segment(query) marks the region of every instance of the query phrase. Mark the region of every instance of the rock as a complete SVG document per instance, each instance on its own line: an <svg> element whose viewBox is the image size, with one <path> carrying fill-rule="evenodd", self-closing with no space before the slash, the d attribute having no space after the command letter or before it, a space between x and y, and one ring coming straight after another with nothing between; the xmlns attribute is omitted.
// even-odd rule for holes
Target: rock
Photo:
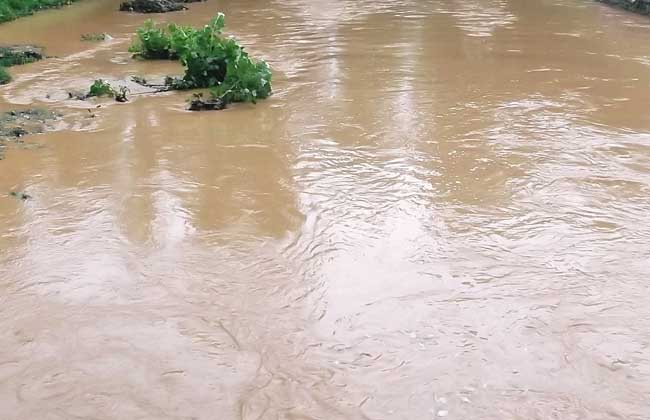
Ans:
<svg viewBox="0 0 650 420"><path fill-rule="evenodd" d="M43 49L39 47L30 45L9 45L7 46L0 46L0 66L8 67L9 66L29 63L43 59L44 57Z"/></svg>
<svg viewBox="0 0 650 420"><path fill-rule="evenodd" d="M171 0L128 0L120 4L120 11L124 11L142 13L163 13L183 10L187 8L181 4Z"/></svg>
<svg viewBox="0 0 650 420"><path fill-rule="evenodd" d="M140 76L132 76L131 81L141 86L155 90L155 92L165 92L171 90L171 84L174 79L169 76L162 80L159 80L158 83L153 83L149 81L145 78Z"/></svg>
<svg viewBox="0 0 650 420"><path fill-rule="evenodd" d="M82 101L86 99L86 93L84 93L79 91L75 91L73 92L67 92L68 94L68 98L71 99L82 100Z"/></svg>
<svg viewBox="0 0 650 420"><path fill-rule="evenodd" d="M20 110L4 112L0 113L0 160L4 159L4 150L8 141L18 144L23 143L22 137L32 134L38 134L54 127L52 123L61 117L61 115L44 109L34 109Z"/></svg>
<svg viewBox="0 0 650 420"><path fill-rule="evenodd" d="M117 102L123 103L128 102L128 98L127 96L130 91L127 86L119 86L119 88L115 91L114 92L114 97Z"/></svg>
<svg viewBox="0 0 650 420"><path fill-rule="evenodd" d="M18 138L22 137L30 133L27 130L22 127L12 127L14 128L10 128L7 132L8 136Z"/></svg>
<svg viewBox="0 0 650 420"><path fill-rule="evenodd" d="M206 0L177 0L178 2L183 3L190 3L201 2L208 1Z"/></svg>
<svg viewBox="0 0 650 420"><path fill-rule="evenodd" d="M60 115L56 113L42 109L37 108L18 111L12 111L0 113L0 140L17 139L30 134L42 133L51 121L58 119Z"/></svg>
<svg viewBox="0 0 650 420"><path fill-rule="evenodd" d="M89 33L87 34L82 34L81 36L81 40L90 42L97 41L104 41L111 40L114 38L109 35L105 33Z"/></svg>
<svg viewBox="0 0 650 420"><path fill-rule="evenodd" d="M190 103L189 110L192 111L220 110L226 109L226 104L220 99L205 99L200 95L195 95L194 99Z"/></svg>

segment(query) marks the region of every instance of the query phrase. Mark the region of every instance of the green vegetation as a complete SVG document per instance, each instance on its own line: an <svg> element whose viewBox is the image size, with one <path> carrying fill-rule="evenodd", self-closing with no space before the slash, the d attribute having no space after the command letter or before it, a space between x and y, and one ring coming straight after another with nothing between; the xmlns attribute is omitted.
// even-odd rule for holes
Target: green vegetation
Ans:
<svg viewBox="0 0 650 420"><path fill-rule="evenodd" d="M44 54L42 49L38 47L29 45L13 45L9 46L0 46L0 66L8 67L15 65L20 65L34 62L44 58Z"/></svg>
<svg viewBox="0 0 650 420"><path fill-rule="evenodd" d="M43 57L37 57L25 54L10 54L4 55L2 52L3 48L0 46L0 66L10 67L9 66L26 64L34 62L39 60Z"/></svg>
<svg viewBox="0 0 650 420"><path fill-rule="evenodd" d="M89 92L86 96L89 97L100 97L104 96L113 97L115 96L115 92L111 85L101 79L99 79L94 81L90 87Z"/></svg>
<svg viewBox="0 0 650 420"><path fill-rule="evenodd" d="M2 67L0 67L0 85L5 84L11 81L11 77L7 71Z"/></svg>
<svg viewBox="0 0 650 420"><path fill-rule="evenodd" d="M11 82L11 77L5 68L22 64L32 63L36 61L44 59L43 49L32 45L10 45L8 46L0 47L0 85L1 85ZM1 5L3 0L0 0Z"/></svg>
<svg viewBox="0 0 650 420"><path fill-rule="evenodd" d="M113 98L119 102L128 102L127 94L129 93L129 89L125 86L121 86L117 89L113 88L110 84L101 79L99 79L94 81L90 88L88 93L82 98L84 99L92 97L103 97L105 96Z"/></svg>
<svg viewBox="0 0 650 420"><path fill-rule="evenodd" d="M0 46L0 84L8 83L11 79L8 73L4 67L9 67L15 65L25 64L37 61L44 58L43 50L39 47L28 45L13 45L9 46Z"/></svg>
<svg viewBox="0 0 650 420"><path fill-rule="evenodd" d="M258 99L267 98L271 93L271 83L272 73L266 62L253 60L234 38L225 38L222 33L225 23L225 16L220 13L201 29L171 24L164 28L157 27L152 21L147 21L143 27L137 30L135 41L129 49L134 55L147 59L179 59L186 71L182 78L167 81L173 89L180 89L210 88L214 99L221 99L224 103L239 102L254 102Z"/></svg>
<svg viewBox="0 0 650 420"><path fill-rule="evenodd" d="M171 41L170 36L162 28L157 28L152 20L147 20L142 27L137 29L136 34L137 38L129 48L129 52L133 52L135 56L147 59L174 59L178 57L171 51Z"/></svg>
<svg viewBox="0 0 650 420"><path fill-rule="evenodd" d="M36 11L49 8L56 8L70 4L73 0L0 0L0 23L12 20L22 16L30 15Z"/></svg>

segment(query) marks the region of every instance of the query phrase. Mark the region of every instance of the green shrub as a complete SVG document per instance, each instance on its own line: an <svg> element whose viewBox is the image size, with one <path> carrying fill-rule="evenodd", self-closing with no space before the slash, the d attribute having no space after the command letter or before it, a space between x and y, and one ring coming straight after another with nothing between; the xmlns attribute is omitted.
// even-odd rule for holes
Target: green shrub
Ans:
<svg viewBox="0 0 650 420"><path fill-rule="evenodd" d="M0 85L5 84L11 81L11 77L7 71L2 67L0 67Z"/></svg>
<svg viewBox="0 0 650 420"><path fill-rule="evenodd" d="M225 38L222 34L225 23L225 16L220 13L207 24L199 29L171 24L165 29L158 28L149 20L137 32L137 39L129 50L139 56L146 58L163 58L177 57L185 68L185 73L182 79L170 79L169 84L176 89L211 88L213 96L227 102L254 102L258 99L267 98L271 93L271 83L272 73L265 61L253 61L241 45L234 38Z"/></svg>
<svg viewBox="0 0 650 420"><path fill-rule="evenodd" d="M115 97L115 91L110 84L101 79L99 79L94 81L90 87L89 92L85 97L100 97L104 96Z"/></svg>
<svg viewBox="0 0 650 420"><path fill-rule="evenodd" d="M6 67L10 67L15 65L19 65L28 64L37 61L37 59L32 57L21 55L8 55L6 56L2 54L2 47L0 47L0 66Z"/></svg>
<svg viewBox="0 0 650 420"><path fill-rule="evenodd" d="M94 81L92 85L90 86L89 93L81 97L80 99L86 99L92 97L101 97L106 96L114 98L118 102L127 102L128 100L127 94L131 91L125 86L120 86L116 89L108 83L101 79L99 79Z"/></svg>
<svg viewBox="0 0 650 420"><path fill-rule="evenodd" d="M172 35L172 48L178 53L181 63L185 68L184 82L190 87L201 88L214 87L221 83L226 78L227 60L229 56L235 57L236 49L241 49L233 39L223 39L220 34L224 26L224 14L219 14L216 18L212 19L209 24L200 30L184 31L178 27L171 24L169 29Z"/></svg>
<svg viewBox="0 0 650 420"><path fill-rule="evenodd" d="M211 89L212 96L220 99L226 103L237 102L249 102L256 103L257 99L265 99L272 94L271 84L272 72L265 61L253 62L243 50L237 59L228 61L225 79L222 83Z"/></svg>
<svg viewBox="0 0 650 420"><path fill-rule="evenodd" d="M152 20L146 20L143 27L137 29L136 34L136 39L130 47L129 51L140 57L147 59L166 59L175 58L171 50L171 44L169 35L162 29L158 28Z"/></svg>
<svg viewBox="0 0 650 420"><path fill-rule="evenodd" d="M177 59L179 58L181 54L186 54L192 46L192 42L196 37L197 29L190 26L183 26L172 23L168 25L171 54L172 58Z"/></svg>

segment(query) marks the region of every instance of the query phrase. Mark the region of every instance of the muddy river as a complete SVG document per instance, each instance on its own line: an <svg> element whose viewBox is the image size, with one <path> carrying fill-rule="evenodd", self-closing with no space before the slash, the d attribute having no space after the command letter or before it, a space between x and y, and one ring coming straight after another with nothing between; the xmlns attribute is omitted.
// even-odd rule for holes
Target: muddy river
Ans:
<svg viewBox="0 0 650 420"><path fill-rule="evenodd" d="M117 12L118 0L86 0L65 9L45 12L0 26L1 42L42 44L52 59L11 69L15 82L0 88L0 111L43 105L64 115L54 131L8 144L0 164L0 416L3 420L136 419L260 420L581 419L649 419L650 415L650 112L650 19L582 0L270 0L209 1L191 5L187 12L155 16L159 20L202 24L219 10L227 15L227 32L238 37L253 55L266 59L274 70L274 96L255 105L236 105L223 112L185 112L187 92L136 96L127 104L67 100L68 89L86 89L93 80L182 73L177 62L134 62L127 50L132 33L147 17ZM79 40L87 32L108 32L113 39L96 44ZM26 192L27 201L8 195L10 191Z"/></svg>

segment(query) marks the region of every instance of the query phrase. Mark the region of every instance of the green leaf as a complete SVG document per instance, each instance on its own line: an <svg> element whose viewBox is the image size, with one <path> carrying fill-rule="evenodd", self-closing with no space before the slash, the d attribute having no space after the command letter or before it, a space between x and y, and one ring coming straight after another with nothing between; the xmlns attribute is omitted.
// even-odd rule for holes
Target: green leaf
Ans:
<svg viewBox="0 0 650 420"><path fill-rule="evenodd" d="M182 80L174 79L169 83L175 88L211 88L212 95L226 102L255 102L257 98L267 98L271 93L271 83L272 73L266 62L252 60L242 46L233 38L224 38L221 34L225 24L225 16L221 12L201 29L173 24L167 25L166 29L159 28L150 20L146 21L143 27L137 30L135 39L129 50L144 58L177 58L185 68L185 74Z"/></svg>

